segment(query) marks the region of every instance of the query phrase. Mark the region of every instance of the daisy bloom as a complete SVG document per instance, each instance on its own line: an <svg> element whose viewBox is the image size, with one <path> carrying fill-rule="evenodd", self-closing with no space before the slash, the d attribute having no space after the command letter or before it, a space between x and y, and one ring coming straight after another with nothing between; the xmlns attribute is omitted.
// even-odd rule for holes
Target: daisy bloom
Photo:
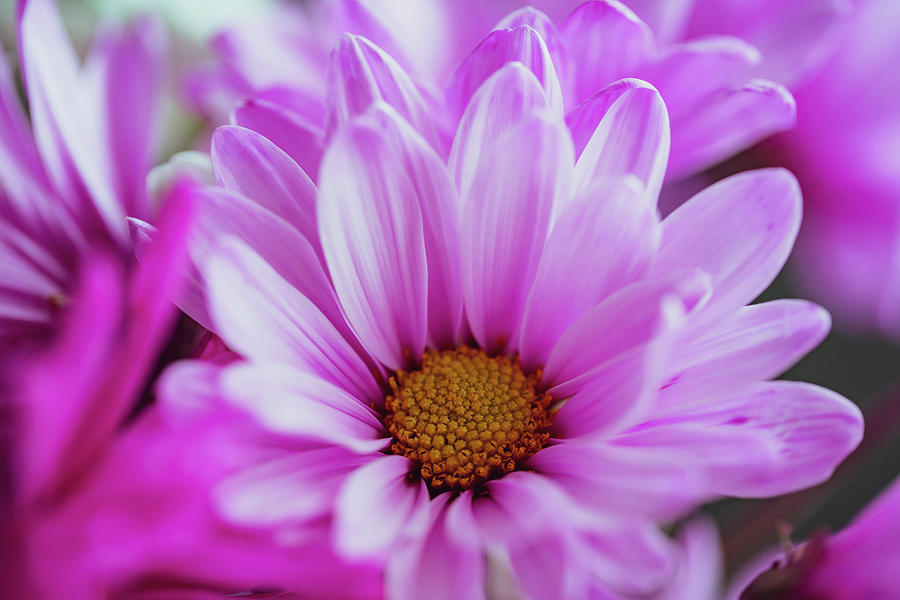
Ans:
<svg viewBox="0 0 900 600"><path fill-rule="evenodd" d="M575 140L552 84L552 60L536 75L529 51L478 72L445 161L427 135L446 115L423 110L402 69L369 40L346 35L335 52L328 104L337 125L320 166L318 188L289 155L256 131L226 125L213 136L212 161L218 186L198 190L195 197L204 225L192 241L196 287L179 302L245 360L224 366L192 361L170 367L159 386L161 410L172 422L241 432L230 447L255 461L216 484L211 494L223 518L269 532L285 549L324 539L344 559L380 565L388 598L620 598L657 594L676 574L679 552L657 527L718 496L767 497L820 483L859 441L863 422L856 406L827 390L803 383L768 381L821 341L829 326L827 312L805 301L783 300L746 306L770 283L785 261L799 227L801 198L795 178L780 169L742 173L706 189L660 223L655 204L669 152L668 114L659 93L643 80L622 80L604 88ZM523 48L544 49L534 36Z"/></svg>

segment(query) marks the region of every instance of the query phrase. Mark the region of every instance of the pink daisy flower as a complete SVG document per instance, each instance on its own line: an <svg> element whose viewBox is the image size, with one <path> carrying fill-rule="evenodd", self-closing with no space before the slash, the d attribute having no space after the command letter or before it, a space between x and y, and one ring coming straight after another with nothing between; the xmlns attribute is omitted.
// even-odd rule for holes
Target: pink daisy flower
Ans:
<svg viewBox="0 0 900 600"><path fill-rule="evenodd" d="M203 231L192 242L199 286L182 303L246 361L225 366L190 361L170 368L160 385L162 408L170 418L242 432L230 448L256 457L255 465L222 480L212 493L221 515L234 522L270 531L286 547L326 538L341 557L383 565L388 598L481 598L506 593L535 598L611 598L655 594L674 576L678 552L657 526L719 495L765 498L822 482L861 438L859 409L833 392L799 382L767 382L823 339L829 324L826 312L804 301L784 300L748 306L782 267L799 228L801 199L795 179L782 169L744 173L709 187L660 223L655 204L669 150L667 113L657 90L635 79L614 83L596 97L591 134L574 140L552 88L519 60L489 69L467 103L445 162L426 134L441 116L422 109L399 66L368 41L347 36L335 54L329 104L341 122L321 162L318 188L287 154L258 133L230 125L216 131L212 165L221 186L197 193Z"/></svg>
<svg viewBox="0 0 900 600"><path fill-rule="evenodd" d="M608 0L562 4L575 9L566 17L563 12L555 22L531 6L503 15L522 5L517 2L422 2L396 11L393 4L344 0L333 2L313 2L308 8L226 30L213 43L221 61L212 72L205 71L190 80L188 95L202 111L225 115L239 98L250 100L234 109L231 122L260 131L282 147L315 179L323 143L335 131L334 103L341 85L336 64L353 51L369 66L350 75L359 79L372 78L377 72L402 66L411 76L406 88L377 90L380 95L404 94L411 88L422 90L425 103L417 109L434 112L447 98L446 120L430 122L435 131L421 133L440 150L446 150L467 101L484 79L513 56L533 69L553 104L566 111L577 145L583 116L597 110L596 93L622 77L637 77L651 82L663 95L671 117L673 150L667 172L668 179L678 179L712 165L766 137L793 126L795 118L794 100L783 86L757 76L754 71L761 59L758 49L734 36L704 36L677 43L655 37L653 31L620 1ZM355 50L340 47L329 63L328 52L345 32L361 36L383 48L393 59L387 62L364 43L345 38L341 45L356 44ZM559 4L545 3L548 9L560 13Z"/></svg>
<svg viewBox="0 0 900 600"><path fill-rule="evenodd" d="M740 595L741 600L769 600L803 598L822 600L844 600L889 599L898 597L896 573L900 565L900 555L896 543L900 530L900 480L897 480L877 498L844 530L832 536L818 536L795 549L784 559L777 560L765 571L759 574Z"/></svg>

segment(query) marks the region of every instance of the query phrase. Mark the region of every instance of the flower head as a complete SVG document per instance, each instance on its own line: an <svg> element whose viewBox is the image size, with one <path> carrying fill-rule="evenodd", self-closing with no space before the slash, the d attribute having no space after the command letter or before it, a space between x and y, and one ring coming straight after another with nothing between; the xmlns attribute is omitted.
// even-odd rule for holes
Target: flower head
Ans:
<svg viewBox="0 0 900 600"><path fill-rule="evenodd" d="M491 585L547 598L653 594L673 575L676 551L656 526L719 494L766 497L821 482L860 439L862 421L855 406L827 390L796 382L766 382L819 342L829 326L826 312L803 301L778 301L748 306L782 267L800 224L800 195L794 177L779 169L740 174L706 189L661 223L654 207L669 149L667 112L655 88L632 79L610 86L592 114L594 128L578 144L541 76L519 60L498 64L470 94L445 161L427 137L445 114L423 111L414 96L399 93L409 76L372 43L348 36L333 61L338 76L329 101L340 121L321 163L318 190L292 159L259 133L237 126L222 127L213 137L213 168L222 188L205 188L196 197L210 225L193 243L199 278L191 307L244 361L223 367L199 362L174 365L161 383L162 409L173 417L244 432L233 447L255 459L214 489L215 502L226 519L269 530L286 545L327 538L341 557L374 561L385 568L388 597L483 598ZM361 55L376 79L350 77ZM393 106L369 95L375 83L389 93Z"/></svg>

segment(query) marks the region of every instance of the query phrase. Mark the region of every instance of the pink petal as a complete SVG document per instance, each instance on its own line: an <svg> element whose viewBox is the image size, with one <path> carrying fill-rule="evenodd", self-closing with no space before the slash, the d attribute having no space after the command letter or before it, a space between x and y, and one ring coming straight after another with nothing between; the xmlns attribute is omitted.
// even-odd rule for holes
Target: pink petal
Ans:
<svg viewBox="0 0 900 600"><path fill-rule="evenodd" d="M234 125L246 128L257 132L272 142L292 158L311 179L317 179L324 148L324 132L320 126L314 124L295 112L271 102L261 99L251 99L237 106L232 113L232 121Z"/></svg>
<svg viewBox="0 0 900 600"><path fill-rule="evenodd" d="M669 166L669 177L675 179L707 168L760 141L773 134L793 127L796 121L796 103L785 87L767 80L753 80L712 93L701 106L672 117L672 159Z"/></svg>
<svg viewBox="0 0 900 600"><path fill-rule="evenodd" d="M457 502L470 502L469 496L463 495L447 506L448 495L444 494L430 502L413 523L417 534L393 552L387 567L385 588L387 596L399 600L419 600L424 597L436 600L485 600L483 579L484 569L482 552L466 544L459 544L458 538L478 539L478 532L473 523L469 528L455 531L451 530L449 520Z"/></svg>
<svg viewBox="0 0 900 600"><path fill-rule="evenodd" d="M211 313L218 332L229 346L252 361L269 361L301 368L353 393L357 398L379 402L382 396L365 363L315 305L287 282L247 246L230 237L209 255L201 270L208 284L208 295Z"/></svg>
<svg viewBox="0 0 900 600"><path fill-rule="evenodd" d="M568 66L565 57L566 52L564 42L552 19L533 6L527 6L510 13L502 19L494 29L498 30L505 29L514 29L521 26L527 26L536 31L546 46L561 84L564 86L574 81L570 75L562 70ZM567 98L570 94L568 88L562 88L563 97Z"/></svg>
<svg viewBox="0 0 900 600"><path fill-rule="evenodd" d="M102 89L101 103L106 111L108 146L113 163L113 174L116 194L129 216L150 218L151 212L146 193L146 175L156 157L157 144L162 141L158 135L165 52L164 32L160 24L146 18L120 30L107 32L98 39L86 65L98 71Z"/></svg>
<svg viewBox="0 0 900 600"><path fill-rule="evenodd" d="M51 216L43 213L54 207L54 203L49 201L50 185L46 175L25 115L20 104L19 96L10 67L5 60L0 60L0 182L5 193L7 203L23 224L27 224L39 231L43 222Z"/></svg>
<svg viewBox="0 0 900 600"><path fill-rule="evenodd" d="M650 85L638 80L622 80L603 89L574 109L566 121L580 130L579 135L586 131L592 131L578 158L575 169L576 189L585 189L599 178L607 176L635 175L644 186L646 202L654 205L661 188L669 153L669 126L666 108L658 92Z"/></svg>
<svg viewBox="0 0 900 600"><path fill-rule="evenodd" d="M340 554L353 558L376 558L393 550L397 541L410 521L430 503L424 482L410 482L409 475L412 464L403 456L389 455L381 457L354 471L342 486L334 508L334 542Z"/></svg>
<svg viewBox="0 0 900 600"><path fill-rule="evenodd" d="M784 494L817 484L827 479L835 468L858 444L862 436L863 422L859 409L846 399L828 390L805 383L779 381L761 383L746 392L719 399L705 407L695 409L677 417L680 422L695 424L701 428L716 429L736 435L745 430L766 440L777 453L773 464L765 470L757 467L744 470L733 466L730 478L715 479L716 491L724 494L748 497L764 497ZM707 460L716 458L707 452ZM753 454L747 451L746 456L751 459Z"/></svg>
<svg viewBox="0 0 900 600"><path fill-rule="evenodd" d="M235 126L224 126L217 129L213 136L211 151L212 163L217 182L227 189L237 192L258 203L284 219L304 235L314 248L318 248L318 235L316 223L316 188L310 179L288 155L268 140L255 132Z"/></svg>
<svg viewBox="0 0 900 600"><path fill-rule="evenodd" d="M416 85L394 59L371 42L359 36L343 34L329 61L326 130L330 137L342 126L363 113L377 100L383 101L396 110L427 140L436 148L441 148L435 127L435 110L426 100Z"/></svg>
<svg viewBox="0 0 900 600"><path fill-rule="evenodd" d="M467 316L472 332L482 348L491 349L502 348L514 340L549 228L551 216L557 208L569 200L571 192L572 147L568 134L562 124L551 119L535 115L523 119L519 125L509 130L486 152L476 173L468 196L463 198L463 240L462 244L463 289Z"/></svg>
<svg viewBox="0 0 900 600"><path fill-rule="evenodd" d="M13 396L22 412L22 433L18 439L20 446L14 471L17 489L23 500L54 493L60 484L72 475L66 468L77 440L76 435L85 418L90 415L90 408L107 364L108 353L116 338L124 299L118 265L106 256L87 262L80 283L62 326L61 334L53 348L22 377L22 387Z"/></svg>
<svg viewBox="0 0 900 600"><path fill-rule="evenodd" d="M709 95L743 82L747 79L749 69L760 62L762 58L758 50L740 38L720 35L701 38L665 47L660 57L641 71L642 76L652 82L666 100L672 120L700 109Z"/></svg>
<svg viewBox="0 0 900 600"><path fill-rule="evenodd" d="M396 155L398 151L376 120L363 118L344 128L331 144L323 162L318 212L323 247L334 285L348 321L362 343L377 360L394 370L403 368L410 356L419 357L425 345L427 326L427 292L428 278L423 218L412 176Z"/></svg>
<svg viewBox="0 0 900 600"><path fill-rule="evenodd" d="M581 315L617 290L644 277L655 258L659 242L660 228L655 209L648 203L639 201L644 188L632 178L611 178L600 182L578 196L574 202L565 206L555 223L543 251L534 283L529 294L519 336L519 355L525 368L531 369L546 362L550 352L561 336ZM603 247L604 252L596 252L591 249Z"/></svg>
<svg viewBox="0 0 900 600"><path fill-rule="evenodd" d="M684 316L675 314L664 316L658 331L648 340L640 340L637 346L624 352L618 357L603 363L576 379L551 389L554 398L563 399L564 403L553 420L553 436L559 438L573 438L582 436L603 437L640 421L652 406L657 391L664 376L664 367L672 346L672 330Z"/></svg>
<svg viewBox="0 0 900 600"><path fill-rule="evenodd" d="M635 284L621 290L587 312L567 330L553 349L544 368L543 378L557 397L563 398L581 388L578 382L598 367L646 344L683 318L684 313L692 310L708 292L709 285L707 277L699 271L690 271L659 281L648 281Z"/></svg>
<svg viewBox="0 0 900 600"><path fill-rule="evenodd" d="M791 249L800 224L801 204L800 191L796 180L789 172L779 169L767 169L738 174L710 186L692 198L663 221L663 235L657 262L652 271L660 275L682 269L698 267L712 275L713 295L704 312L704 322L710 322L717 316L728 314L751 301L765 289L782 267Z"/></svg>
<svg viewBox="0 0 900 600"><path fill-rule="evenodd" d="M617 436L612 443L617 446L624 447L646 462L673 461L692 474L695 481L706 483L705 490L698 502L715 498L721 490L749 477L764 477L766 473L770 473L779 460L777 445L770 437L750 428L742 429L734 427L712 427L706 424L674 418L669 422L643 424Z"/></svg>
<svg viewBox="0 0 900 600"><path fill-rule="evenodd" d="M386 445L385 430L375 411L361 400L318 376L280 365L236 365L224 371L221 381L221 392L229 403L248 411L266 430L292 436L343 446L358 453L374 453Z"/></svg>
<svg viewBox="0 0 900 600"><path fill-rule="evenodd" d="M467 197L477 171L489 146L505 132L534 111L547 108L547 100L535 75L519 62L511 62L503 66L487 78L472 96L461 119L452 144L448 163L461 198Z"/></svg>
<svg viewBox="0 0 900 600"><path fill-rule="evenodd" d="M735 315L705 331L702 337L691 336L679 345L679 351L672 357L666 382L661 390L654 413L657 417L688 409L697 402L708 402L711 396L731 393L743 386L779 375L822 341L830 328L830 318L824 309L802 300L778 300L742 307Z"/></svg>
<svg viewBox="0 0 900 600"><path fill-rule="evenodd" d="M313 525L317 519L329 516L341 486L350 474L372 460L371 456L361 455L341 446L327 446L320 448L292 452L240 471L222 482L213 491L216 508L228 522L280 530L293 531L299 525Z"/></svg>
<svg viewBox="0 0 900 600"><path fill-rule="evenodd" d="M369 112L377 120L383 133L390 137L414 188L422 213L428 276L428 318L429 344L434 347L455 346L461 326L463 308L460 266L460 221L459 200L444 162L426 142L395 112L387 105L378 102Z"/></svg>
<svg viewBox="0 0 900 600"><path fill-rule="evenodd" d="M673 580L669 582L661 593L654 596L654 600L681 600L689 598L693 600L720 600L720 587L724 572L722 550L718 531L713 521L702 518L697 518L690 521L681 528L677 537L681 552L680 560Z"/></svg>
<svg viewBox="0 0 900 600"><path fill-rule="evenodd" d="M697 472L662 454L656 455L606 444L567 441L542 450L529 459L528 466L553 480L580 504L594 511L634 516L647 516L660 520L677 518L708 495L707 480Z"/></svg>
<svg viewBox="0 0 900 600"><path fill-rule="evenodd" d="M102 130L98 99L89 97L89 92L99 93L99 89L90 91L81 77L78 60L55 6L51 0L28 0L20 6L21 15L19 36L22 66L36 142L49 176L61 195L82 220L98 219L118 242L124 242L128 239L124 208L117 201L111 182L112 157L100 134Z"/></svg>
<svg viewBox="0 0 900 600"><path fill-rule="evenodd" d="M629 0L628 5L642 21L646 23L654 33L660 42L670 42L681 38L688 20L691 16L696 0L670 0L663 2L656 0Z"/></svg>
<svg viewBox="0 0 900 600"><path fill-rule="evenodd" d="M576 79L573 102L580 102L612 82L625 77L634 75L637 70L655 51L655 44L651 30L629 9L619 2L603 0L582 3L562 24L560 31L566 45L567 59L571 64L569 68Z"/></svg>
<svg viewBox="0 0 900 600"><path fill-rule="evenodd" d="M242 196L220 188L208 187L194 192L199 216L191 244L192 257L199 268L206 256L224 236L233 236L239 239L255 252L287 282L314 304L344 336L352 346L355 340L341 314L334 291L312 244L302 235L281 218L258 204Z"/></svg>
<svg viewBox="0 0 900 600"><path fill-rule="evenodd" d="M447 102L457 116L462 113L479 87L493 74L507 63L518 62L522 64L533 73L543 90L547 105L551 112L562 114L563 108L563 101L559 78L545 43L536 30L527 25L520 25L512 29L502 29L491 32L463 62L454 74L448 86Z"/></svg>

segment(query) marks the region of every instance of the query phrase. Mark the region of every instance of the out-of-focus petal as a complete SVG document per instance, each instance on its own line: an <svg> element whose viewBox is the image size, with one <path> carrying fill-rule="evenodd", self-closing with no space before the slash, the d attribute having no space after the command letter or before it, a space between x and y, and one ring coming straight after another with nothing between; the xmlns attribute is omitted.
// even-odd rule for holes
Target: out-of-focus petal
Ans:
<svg viewBox="0 0 900 600"><path fill-rule="evenodd" d="M669 167L669 178L675 178L704 169L773 134L793 127L796 121L796 103L788 90L780 84L765 80L753 80L712 93L702 105L672 117L672 157Z"/></svg>
<svg viewBox="0 0 900 600"><path fill-rule="evenodd" d="M616 0L591 0L580 5L559 28L566 46L567 60L571 62L570 71L576 78L573 102L582 101L610 83L624 77L633 76L638 68L656 52L652 31L630 9Z"/></svg>
<svg viewBox="0 0 900 600"><path fill-rule="evenodd" d="M232 113L232 124L255 131L271 141L291 157L312 180L317 179L324 148L324 132L321 127L312 123L302 116L276 104L262 99L250 99L237 106Z"/></svg>
<svg viewBox="0 0 900 600"><path fill-rule="evenodd" d="M342 486L334 508L334 541L338 551L349 557L364 558L376 558L397 549L392 547L408 525L429 504L428 491L423 482L411 482L408 476L412 465L408 459L402 456L390 455L381 457L352 473Z"/></svg>

